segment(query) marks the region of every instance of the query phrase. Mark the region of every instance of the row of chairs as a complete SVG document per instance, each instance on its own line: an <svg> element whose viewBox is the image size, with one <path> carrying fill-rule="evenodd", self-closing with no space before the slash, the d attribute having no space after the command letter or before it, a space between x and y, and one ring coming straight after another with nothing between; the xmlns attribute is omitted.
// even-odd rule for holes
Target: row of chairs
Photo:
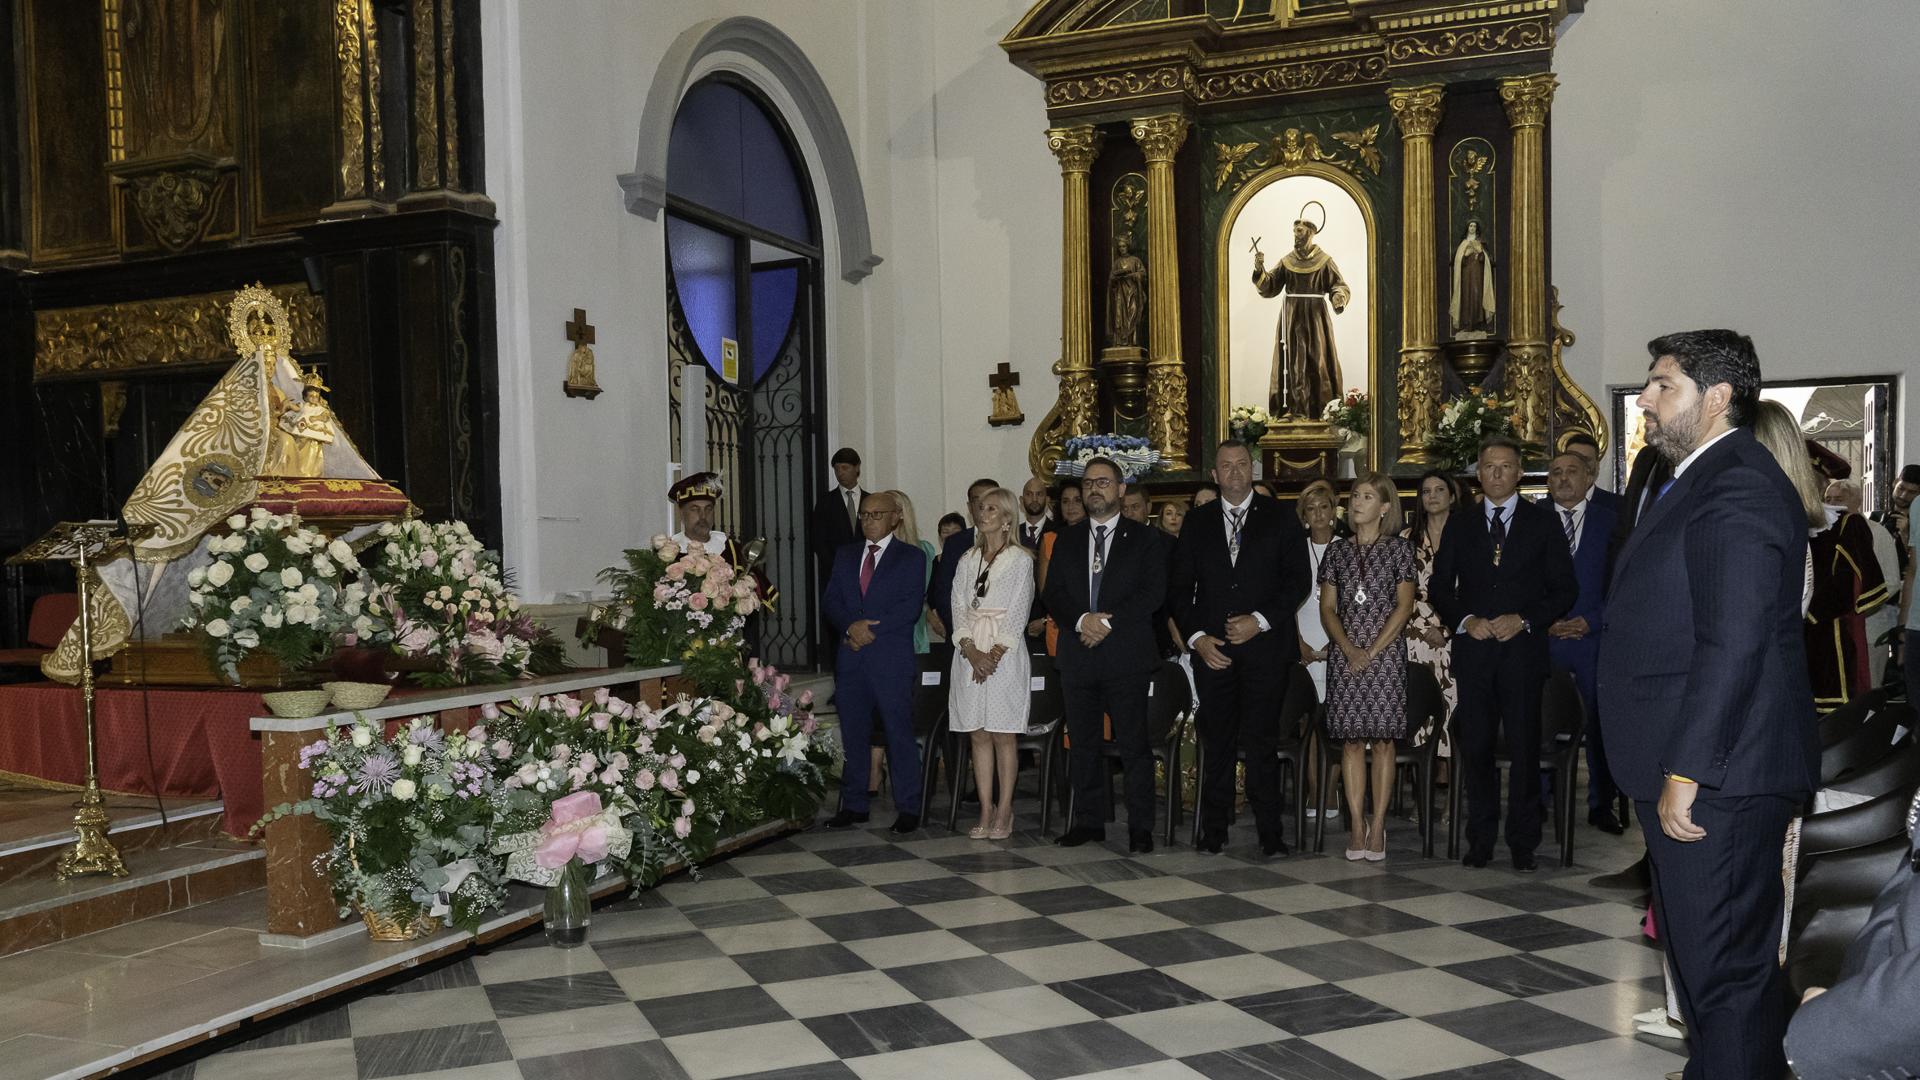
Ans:
<svg viewBox="0 0 1920 1080"><path fill-rule="evenodd" d="M946 718L952 650L939 646L922 657L915 703L915 728L923 763L922 790L930 803L942 761L948 765L948 828L957 824L960 796L970 769L970 740L950 732ZM1070 823L1074 813L1072 791L1066 781L1064 703L1052 658L1035 654L1032 663L1029 721L1017 745L1037 756L1042 834L1049 832L1056 800ZM1574 798L1576 771L1584 736L1585 712L1571 677L1563 674L1549 680L1543 703L1543 765L1556 776L1554 818L1563 866L1572 866L1575 816ZM1410 663L1408 667L1408 737L1396 743L1396 784L1407 772L1415 793L1423 856L1433 857L1436 831L1432 812L1439 737L1414 745L1410 734L1426 727L1437 734L1451 729L1439 686L1429 667ZM1180 750L1193 714L1190 684L1180 665L1164 661L1151 683L1148 716L1148 746L1166 776L1165 843L1174 843L1182 817L1185 781L1180 766ZM1339 745L1326 730L1325 715L1306 670L1296 664L1280 712L1279 754L1283 788L1291 781L1294 846L1305 847L1307 802L1304 782L1314 740L1329 748ZM1317 817L1313 851L1324 850L1324 826L1334 753L1320 754ZM1457 857L1459 846L1459 784L1449 791L1448 859ZM1205 763L1196 750L1196 789L1205 775ZM1118 749L1110 741L1102 747L1103 756L1117 762ZM1192 842L1198 846L1198 814L1192 823Z"/></svg>
<svg viewBox="0 0 1920 1080"><path fill-rule="evenodd" d="M1788 978L1797 995L1809 987L1830 985L1838 972L1847 946L1863 927L1876 895L1909 851L1905 819L1920 783L1920 745L1914 733L1916 718L1912 705L1892 700L1889 688L1871 691L1823 718L1820 726L1822 803L1848 803L1806 815L1800 825L1798 867L1789 929Z"/></svg>

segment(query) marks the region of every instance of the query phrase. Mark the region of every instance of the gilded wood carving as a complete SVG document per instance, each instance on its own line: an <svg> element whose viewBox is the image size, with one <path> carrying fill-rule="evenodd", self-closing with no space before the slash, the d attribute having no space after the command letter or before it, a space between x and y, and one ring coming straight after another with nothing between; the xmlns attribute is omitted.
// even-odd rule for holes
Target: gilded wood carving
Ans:
<svg viewBox="0 0 1920 1080"><path fill-rule="evenodd" d="M35 379L225 362L231 346L226 334L226 312L236 292L221 292L73 308L47 309L36 312ZM323 352L326 348L325 303L302 285L276 285L269 290L286 308L294 352Z"/></svg>

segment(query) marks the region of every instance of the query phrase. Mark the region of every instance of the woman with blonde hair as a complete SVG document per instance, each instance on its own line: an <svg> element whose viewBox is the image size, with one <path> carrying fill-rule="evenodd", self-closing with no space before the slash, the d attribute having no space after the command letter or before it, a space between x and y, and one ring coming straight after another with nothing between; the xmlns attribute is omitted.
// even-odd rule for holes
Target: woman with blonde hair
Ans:
<svg viewBox="0 0 1920 1080"><path fill-rule="evenodd" d="M982 496L973 545L960 558L955 568L951 598L955 652L950 679L949 730L968 734L981 818L969 832L970 838L1002 840L1011 836L1017 763L1016 738L1028 728L1030 660L1023 637L1032 602L1035 578L1032 557L1013 534L1020 510L1012 492L998 486Z"/></svg>
<svg viewBox="0 0 1920 1080"><path fill-rule="evenodd" d="M1400 501L1392 480L1374 471L1353 481L1349 504L1350 541L1330 546L1319 570L1321 618L1333 647L1328 650L1325 726L1328 737L1342 741L1343 783L1351 821L1347 860L1383 861L1385 857L1384 832L1395 764L1394 741L1406 736L1406 641L1402 633L1414 610L1416 563L1412 542L1398 535L1401 522ZM1365 758L1370 747L1373 755L1371 815L1363 818L1368 781Z"/></svg>
<svg viewBox="0 0 1920 1080"><path fill-rule="evenodd" d="M885 492L894 498L899 509L899 522L894 532L894 538L912 546L918 546L927 556L927 578L930 583L934 563L938 553L931 541L922 539L918 532L917 521L912 503L906 494L896 489ZM923 604L923 609L914 631L915 654L926 654L929 650L929 631L926 608Z"/></svg>

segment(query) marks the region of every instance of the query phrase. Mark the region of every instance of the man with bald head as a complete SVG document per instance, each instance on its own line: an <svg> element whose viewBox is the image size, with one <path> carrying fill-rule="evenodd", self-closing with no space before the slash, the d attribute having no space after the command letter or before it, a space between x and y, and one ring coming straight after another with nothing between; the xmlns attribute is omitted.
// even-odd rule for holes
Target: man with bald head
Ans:
<svg viewBox="0 0 1920 1080"><path fill-rule="evenodd" d="M1048 484L1043 478L1036 476L1029 479L1020 492L1022 519L1016 530L1016 535L1021 545L1032 552L1038 552L1043 535L1054 528L1054 517L1052 511Z"/></svg>

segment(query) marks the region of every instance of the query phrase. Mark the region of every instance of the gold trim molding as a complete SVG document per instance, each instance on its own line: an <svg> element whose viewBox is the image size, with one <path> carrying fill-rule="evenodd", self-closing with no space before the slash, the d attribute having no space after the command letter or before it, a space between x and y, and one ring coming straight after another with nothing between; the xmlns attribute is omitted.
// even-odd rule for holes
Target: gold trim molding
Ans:
<svg viewBox="0 0 1920 1080"><path fill-rule="evenodd" d="M1332 138L1345 146L1354 156L1348 157L1322 149L1317 134L1291 127L1271 139L1263 150L1258 142L1234 144L1215 143L1214 190L1218 191L1231 186L1236 189L1254 174L1273 167L1296 168L1309 164L1325 164L1346 171L1357 179L1364 179L1369 171L1376 177L1382 172L1383 159L1377 145L1381 125L1375 124L1363 130L1331 132Z"/></svg>
<svg viewBox="0 0 1920 1080"><path fill-rule="evenodd" d="M34 380L39 380L230 362L234 347L228 336L228 312L237 291L219 292L81 307L39 310L35 315ZM267 290L285 307L292 332L292 350L306 355L327 350L325 303L302 284L282 284Z"/></svg>

